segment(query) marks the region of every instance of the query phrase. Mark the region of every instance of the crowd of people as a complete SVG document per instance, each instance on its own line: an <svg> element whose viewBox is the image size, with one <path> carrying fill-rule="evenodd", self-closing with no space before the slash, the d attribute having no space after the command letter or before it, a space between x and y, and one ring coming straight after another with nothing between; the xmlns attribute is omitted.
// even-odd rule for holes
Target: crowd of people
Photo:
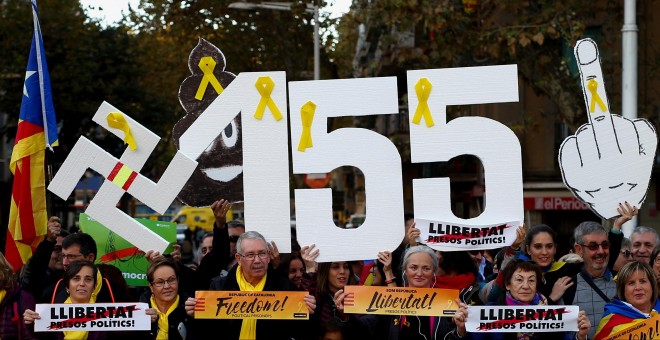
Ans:
<svg viewBox="0 0 660 340"><path fill-rule="evenodd" d="M654 229L639 226L633 230L630 239L624 238L620 227L637 214L637 208L625 202L619 205L619 215L608 232L600 223L586 221L575 227L572 254L557 259L557 233L547 224L518 228L515 242L510 246L498 249L448 252L434 250L418 242L420 233L411 216L406 216L405 237L397 249L383 249L370 261L348 261L316 263L320 251L314 244L299 246L294 243L292 254L280 254L276 245L254 231L246 231L242 223L224 220L230 203L221 199L211 206L217 219L213 234L205 235L201 243L199 264L192 268L181 263L180 251L165 255L150 250L143 254L151 262L146 273L148 288L128 287L120 271L112 265L95 263L97 256L96 242L87 234L78 232L69 234L63 230L57 217L49 219L47 236L38 246L29 262L16 274L0 253L0 339L208 339L423 339L427 340L462 339L603 339L657 314L660 276L660 238ZM34 332L34 322L42 317L35 310L35 304L75 303L110 303L115 302L146 302L152 326L150 331L101 332L78 330L55 332ZM363 315L345 313L345 302L349 294L344 288L348 285L454 289L459 291L458 307L453 316ZM200 304L194 293L201 290L238 291L303 291L309 320L233 319L195 319L195 308ZM544 332L523 331L511 332L468 332L466 324L471 305L493 306L570 305L579 306L578 331Z"/></svg>

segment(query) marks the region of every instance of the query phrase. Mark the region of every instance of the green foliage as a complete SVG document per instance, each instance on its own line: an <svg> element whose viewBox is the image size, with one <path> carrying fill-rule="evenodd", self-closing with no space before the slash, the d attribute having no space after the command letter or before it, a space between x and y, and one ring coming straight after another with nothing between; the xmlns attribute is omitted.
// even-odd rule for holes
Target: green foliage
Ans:
<svg viewBox="0 0 660 340"><path fill-rule="evenodd" d="M364 24L367 30L365 35L369 44L361 60L357 59L356 76L373 76L402 75L405 70L427 68L461 67L518 63L519 74L539 94L545 95L556 103L564 121L575 128L583 122L584 108L578 87L578 83L569 71L562 49L567 44L571 48L577 40L583 38L587 27L594 26L602 33L603 40L599 41L605 73L610 73L614 66L611 56L621 21L621 1L587 2L576 0L558 2L549 0L531 1L503 0L381 0L377 1L355 0L353 4L354 13L344 18L340 26L341 44L355 45L358 25ZM338 46L335 58L340 65L347 65L352 62L354 55L347 46ZM414 46L404 46L402 31L414 34ZM471 12L470 3L474 6Z"/></svg>

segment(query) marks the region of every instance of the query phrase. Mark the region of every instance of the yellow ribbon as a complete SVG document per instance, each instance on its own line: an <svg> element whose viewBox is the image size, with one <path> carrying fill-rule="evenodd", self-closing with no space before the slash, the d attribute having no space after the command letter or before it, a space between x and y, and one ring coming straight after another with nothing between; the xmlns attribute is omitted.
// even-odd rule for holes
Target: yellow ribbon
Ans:
<svg viewBox="0 0 660 340"><path fill-rule="evenodd" d="M198 67L203 71L204 75L201 81L195 96L195 99L202 100L207 87L210 82L217 94L222 94L223 88L218 80L213 73L216 63L214 59L211 56L201 57Z"/></svg>
<svg viewBox="0 0 660 340"><path fill-rule="evenodd" d="M604 113L607 109L607 108L602 99L598 94L597 92L598 86L598 82L594 79L590 79L587 84L587 86L590 93L591 91L592 97L590 103L590 104L589 110L592 114L595 110L596 103L599 107Z"/></svg>
<svg viewBox="0 0 660 340"><path fill-rule="evenodd" d="M261 120L265 111L266 105L270 110L277 122L282 119L282 115L280 111L275 103L271 98L271 94L274 88L275 84L271 77L265 76L257 79L255 86L260 94L261 98L254 115L255 118Z"/></svg>
<svg viewBox="0 0 660 340"><path fill-rule="evenodd" d="M432 84L430 82L427 78L420 78L416 84L415 89L419 102L416 110L412 120L413 123L419 125L423 116L426 122L427 127L432 127L434 124L430 109L427 102L432 88Z"/></svg>
<svg viewBox="0 0 660 340"><path fill-rule="evenodd" d="M310 101L309 101L301 107L301 117L303 130L302 131L301 136L298 147L298 151L303 152L308 148L312 147L311 127L316 107L316 104Z"/></svg>
<svg viewBox="0 0 660 340"><path fill-rule="evenodd" d="M131 150L136 150L137 146L131 132L130 127L128 123L122 114L118 112L112 112L107 115L107 122L110 127L123 131L125 135L123 140L128 145Z"/></svg>

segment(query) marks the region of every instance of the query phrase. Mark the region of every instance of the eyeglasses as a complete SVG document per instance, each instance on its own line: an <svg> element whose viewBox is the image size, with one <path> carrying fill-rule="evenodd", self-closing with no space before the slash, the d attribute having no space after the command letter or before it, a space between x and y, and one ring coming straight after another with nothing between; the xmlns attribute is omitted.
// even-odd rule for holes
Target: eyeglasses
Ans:
<svg viewBox="0 0 660 340"><path fill-rule="evenodd" d="M159 288L161 288L165 286L166 285L171 286L175 285L178 281L178 278L176 277L171 277L166 280L162 280L152 281L151 284L156 287Z"/></svg>
<svg viewBox="0 0 660 340"><path fill-rule="evenodd" d="M257 255L260 259L266 259L269 257L269 253L267 252L258 252L260 253L241 254L239 253L240 256L250 261L256 260L255 259Z"/></svg>
<svg viewBox="0 0 660 340"><path fill-rule="evenodd" d="M660 264L660 255L658 258L657 256L654 260L655 265L656 264Z"/></svg>
<svg viewBox="0 0 660 340"><path fill-rule="evenodd" d="M632 257L632 252L628 250L621 250L620 253L624 255L624 257L628 258L631 257Z"/></svg>
<svg viewBox="0 0 660 340"><path fill-rule="evenodd" d="M608 250L610 247L610 243L607 241L605 241L600 244L596 243L583 244L577 243L580 245L587 248L592 251L594 251L598 250L599 246L603 248L603 250Z"/></svg>
<svg viewBox="0 0 660 340"><path fill-rule="evenodd" d="M486 252L483 250L474 250L472 251L468 251L468 252L470 255L475 256L479 254L483 255Z"/></svg>
<svg viewBox="0 0 660 340"><path fill-rule="evenodd" d="M62 254L60 255L63 259L67 259L68 261L72 261L82 259L85 257L83 254L75 254L77 255L71 254Z"/></svg>

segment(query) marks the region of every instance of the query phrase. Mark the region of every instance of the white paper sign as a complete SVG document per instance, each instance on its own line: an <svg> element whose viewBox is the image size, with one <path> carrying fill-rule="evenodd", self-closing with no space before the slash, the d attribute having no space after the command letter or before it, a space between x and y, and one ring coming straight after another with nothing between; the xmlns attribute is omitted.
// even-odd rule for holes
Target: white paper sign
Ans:
<svg viewBox="0 0 660 340"><path fill-rule="evenodd" d="M505 332L519 332L530 333L553 332L578 331L577 321L579 312L579 306L468 306L468 316L466 324L466 328L467 332L492 332L496 333Z"/></svg>
<svg viewBox="0 0 660 340"><path fill-rule="evenodd" d="M382 114L398 114L397 86L395 77L373 78L294 82L289 83L291 115L290 121L293 170L294 174L327 173L341 166L353 166L359 168L365 176L366 220L360 227L353 229L340 229L333 222L331 189L295 189L297 238L301 245L315 244L320 251L317 262L349 261L372 258L380 251L396 248L404 237L403 198L401 159L397 149L388 138L370 130L357 128L343 128L328 133L328 117L363 116ZM313 120L306 121L304 105L314 105Z"/></svg>
<svg viewBox="0 0 660 340"><path fill-rule="evenodd" d="M483 163L485 187L484 210L478 217L468 219L456 218L451 208L450 178L413 179L414 215L458 225L491 225L523 220L522 158L519 140L511 129L499 122L483 117L460 117L447 122L447 106L511 102L518 102L518 82L516 65L495 66L407 71L409 105L411 156L413 163L444 162L461 155L475 155Z"/></svg>
<svg viewBox="0 0 660 340"><path fill-rule="evenodd" d="M420 229L420 242L425 244L436 250L444 251L453 250L475 250L499 248L512 244L517 237L516 228L522 224L519 222L511 222L499 224L482 225L460 224L420 218L415 218L416 227Z"/></svg>
<svg viewBox="0 0 660 340"><path fill-rule="evenodd" d="M592 39L584 39L577 42L574 51L579 69L586 106L590 123L581 126L574 135L564 140L559 151L559 162L562 175L565 184L575 196L589 205L594 213L605 219L613 218L619 215L617 209L620 203L626 201L639 208L645 200L651 176L658 140L654 125L644 119L630 120L618 115L611 114L605 87L605 83L600 63L598 48Z"/></svg>
<svg viewBox="0 0 660 340"><path fill-rule="evenodd" d="M117 331L140 330L151 330L151 321L150 316L146 314L146 309L149 308L147 303L95 303L93 304L37 304L34 309L39 314L41 318L35 320L34 328L35 332L87 331Z"/></svg>

